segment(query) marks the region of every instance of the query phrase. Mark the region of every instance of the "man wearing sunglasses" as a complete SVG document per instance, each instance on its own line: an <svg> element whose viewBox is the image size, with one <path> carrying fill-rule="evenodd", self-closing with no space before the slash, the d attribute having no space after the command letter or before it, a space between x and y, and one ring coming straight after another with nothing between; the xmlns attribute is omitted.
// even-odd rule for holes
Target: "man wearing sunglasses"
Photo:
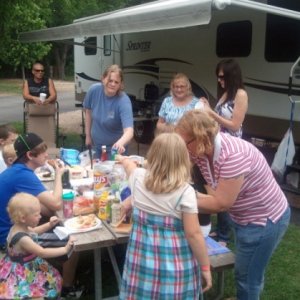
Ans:
<svg viewBox="0 0 300 300"><path fill-rule="evenodd" d="M23 98L30 103L38 104L39 105L53 103L57 100L57 95L53 80L49 78L44 76L45 72L45 69L43 64L39 62L35 62L32 67L32 71L33 77L29 78L24 81L23 88ZM41 93L47 94L44 102L40 98Z"/></svg>

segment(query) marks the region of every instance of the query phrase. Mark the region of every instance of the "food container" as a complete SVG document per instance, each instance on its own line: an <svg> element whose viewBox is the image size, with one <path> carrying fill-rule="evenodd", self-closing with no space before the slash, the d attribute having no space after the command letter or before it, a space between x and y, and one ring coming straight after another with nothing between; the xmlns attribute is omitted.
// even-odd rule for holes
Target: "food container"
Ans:
<svg viewBox="0 0 300 300"><path fill-rule="evenodd" d="M70 179L82 179L83 177L84 172L84 168L78 165L76 166L70 167L69 170L70 175Z"/></svg>

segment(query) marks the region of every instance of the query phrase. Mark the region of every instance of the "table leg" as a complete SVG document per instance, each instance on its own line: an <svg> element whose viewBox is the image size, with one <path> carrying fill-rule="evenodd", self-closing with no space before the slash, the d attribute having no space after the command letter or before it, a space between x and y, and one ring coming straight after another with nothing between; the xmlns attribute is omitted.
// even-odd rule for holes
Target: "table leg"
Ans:
<svg viewBox="0 0 300 300"><path fill-rule="evenodd" d="M118 285L119 289L120 289L121 283L121 276L117 263L112 247L107 247L108 251L113 268Z"/></svg>
<svg viewBox="0 0 300 300"><path fill-rule="evenodd" d="M94 277L95 283L95 299L98 300L102 300L102 278L101 259L101 248L97 248L99 249L94 249L94 273L95 279Z"/></svg>
<svg viewBox="0 0 300 300"><path fill-rule="evenodd" d="M217 272L217 292L218 292L216 296L217 297L213 299L215 300L219 300L223 298L224 292L224 283L225 275L225 271L223 270L224 271Z"/></svg>

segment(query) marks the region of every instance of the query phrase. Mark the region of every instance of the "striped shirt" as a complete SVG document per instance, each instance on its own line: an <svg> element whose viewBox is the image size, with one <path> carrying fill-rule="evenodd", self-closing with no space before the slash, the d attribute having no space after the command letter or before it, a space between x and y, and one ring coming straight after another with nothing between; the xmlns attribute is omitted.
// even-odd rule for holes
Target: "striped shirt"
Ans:
<svg viewBox="0 0 300 300"><path fill-rule="evenodd" d="M233 178L244 175L244 180L241 189L235 202L229 210L230 215L233 221L241 225L246 225L250 223L265 226L268 218L275 224L289 206L285 196L277 183L267 162L262 154L256 147L244 140L220 132L215 138L213 163L214 173L211 172L208 159L205 157L191 157L198 166L208 184L214 189L216 189L220 178L226 179Z"/></svg>

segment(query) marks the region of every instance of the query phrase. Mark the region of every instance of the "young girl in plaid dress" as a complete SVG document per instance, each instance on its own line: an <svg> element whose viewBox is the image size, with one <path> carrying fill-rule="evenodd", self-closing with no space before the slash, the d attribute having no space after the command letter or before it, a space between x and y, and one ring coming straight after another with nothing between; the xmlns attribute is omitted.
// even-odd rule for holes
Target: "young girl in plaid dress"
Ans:
<svg viewBox="0 0 300 300"><path fill-rule="evenodd" d="M117 158L123 165L129 178L132 196L123 202L124 211L128 211L133 206L133 226L128 245L120 293L120 299L173 299L199 299L200 295L211 287L212 283L208 257L205 242L200 230L196 198L194 189L188 183L190 172L190 162L188 152L185 144L181 137L175 133L164 133L156 137L150 148L147 157L147 168L137 168L136 164L127 157L121 156ZM204 281L204 287L201 291L201 274Z"/></svg>

